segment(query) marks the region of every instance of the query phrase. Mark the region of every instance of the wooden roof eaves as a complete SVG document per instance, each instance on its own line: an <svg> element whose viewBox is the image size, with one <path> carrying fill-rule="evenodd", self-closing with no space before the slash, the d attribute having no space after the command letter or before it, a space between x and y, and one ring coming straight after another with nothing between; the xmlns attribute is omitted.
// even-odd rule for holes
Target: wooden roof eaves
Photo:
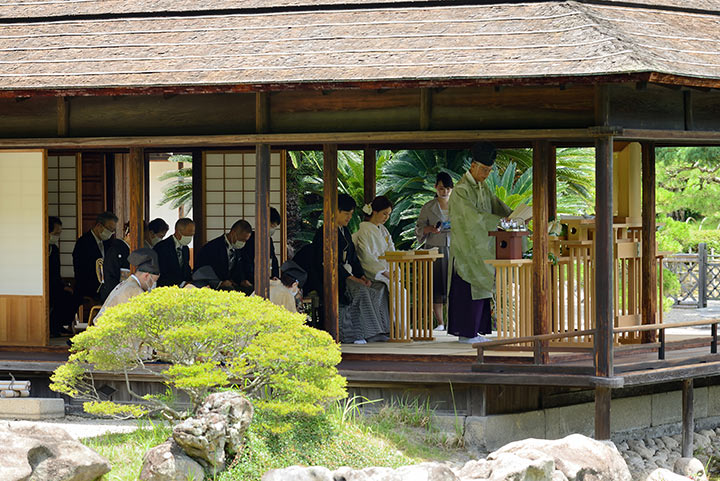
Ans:
<svg viewBox="0 0 720 481"><path fill-rule="evenodd" d="M519 86L554 86L563 87L574 84L588 84L650 82L651 72L636 72L634 73L581 75L565 76L446 79L387 80L377 81L328 82L303 82L281 83L203 85L132 86L115 86L86 88L0 89L0 98L55 97L114 96L138 96L161 95L199 94L274 92L291 91L376 90L382 91L393 89L432 88L442 89L447 88L490 86L506 87ZM720 88L720 78L716 82Z"/></svg>

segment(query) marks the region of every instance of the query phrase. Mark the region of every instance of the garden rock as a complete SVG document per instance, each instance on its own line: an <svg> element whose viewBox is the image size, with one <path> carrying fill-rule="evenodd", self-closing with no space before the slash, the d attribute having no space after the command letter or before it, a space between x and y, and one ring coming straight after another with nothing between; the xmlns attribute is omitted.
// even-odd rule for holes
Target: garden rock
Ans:
<svg viewBox="0 0 720 481"><path fill-rule="evenodd" d="M13 428L7 423L0 423L0 479L4 481L25 481L30 479L34 481L94 481L110 471L111 467L106 459L73 438L61 428L40 425L24 426L20 428Z"/></svg>
<svg viewBox="0 0 720 481"><path fill-rule="evenodd" d="M708 480L703 463L699 460L695 458L680 458L676 460L673 469L674 472L683 476L691 478L697 481L708 481Z"/></svg>
<svg viewBox="0 0 720 481"><path fill-rule="evenodd" d="M173 439L170 439L164 443L149 450L145 455L141 472L139 478L140 481L200 481L204 479L204 471L202 466L184 453Z"/></svg>
<svg viewBox="0 0 720 481"><path fill-rule="evenodd" d="M590 479L597 481L631 481L631 476L627 464L613 443L598 441L579 434L574 434L558 440L528 439L511 443L490 454L487 459L493 463L501 454L510 453L522 458L537 459L538 453L542 453L554 460L555 468L563 473L569 481L580 481Z"/></svg>
<svg viewBox="0 0 720 481"><path fill-rule="evenodd" d="M196 416L185 420L173 428L173 438L186 454L199 461L204 467L209 468L214 474L221 471L225 468L226 454L235 454L242 445L243 436L252 419L253 408L250 402L243 396L237 392L227 391L209 395L198 411Z"/></svg>
<svg viewBox="0 0 720 481"><path fill-rule="evenodd" d="M684 476L679 475L668 470L662 468L658 468L651 472L644 481L692 481L691 479Z"/></svg>
<svg viewBox="0 0 720 481"><path fill-rule="evenodd" d="M275 469L267 472L261 479L261 481L334 481L332 473L327 468L314 466L315 467L304 467L294 466L289 468L279 469Z"/></svg>
<svg viewBox="0 0 720 481"><path fill-rule="evenodd" d="M555 470L555 464L553 458L545 455L539 451L531 452L526 450L520 455L507 452L497 454L493 459L490 481L550 481Z"/></svg>

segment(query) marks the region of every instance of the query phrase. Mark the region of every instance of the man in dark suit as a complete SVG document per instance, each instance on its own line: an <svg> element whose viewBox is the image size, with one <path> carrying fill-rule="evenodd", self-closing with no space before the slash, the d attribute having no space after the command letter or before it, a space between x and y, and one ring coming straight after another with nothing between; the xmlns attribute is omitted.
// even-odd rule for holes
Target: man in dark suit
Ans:
<svg viewBox="0 0 720 481"><path fill-rule="evenodd" d="M192 240L195 232L195 224L190 218L180 218L175 225L175 231L173 235L155 245L154 250L157 251L160 270L160 276L157 282L157 286L171 286L176 285L181 287L186 283L192 281L188 243L189 245Z"/></svg>
<svg viewBox="0 0 720 481"><path fill-rule="evenodd" d="M62 334L69 334L71 331L62 327L72 323L75 311L77 306L74 300L73 292L72 288L65 283L61 276L61 268L59 247L58 246L62 229L62 222L58 217L50 216L48 220L49 236L49 261L48 265L49 271L49 293L50 337L57 337Z"/></svg>
<svg viewBox="0 0 720 481"><path fill-rule="evenodd" d="M111 246L105 253L103 264L103 283L101 287L101 300L104 302L112 290L123 280L121 270L125 269L129 275L130 265L128 261L128 257L130 253L129 238L130 230L128 221L123 228L123 239L113 239Z"/></svg>
<svg viewBox="0 0 720 481"><path fill-rule="evenodd" d="M255 261L255 232L253 231L242 251L242 264L244 271L244 276L250 283L254 283ZM281 221L281 217L277 209L270 207L270 227L269 231L270 237L276 232L280 225ZM270 238L270 254L271 268L270 277L279 278L279 264L275 253L274 244Z"/></svg>
<svg viewBox="0 0 720 481"><path fill-rule="evenodd" d="M96 271L96 260L104 257L106 251L111 245L111 238L115 231L118 218L111 212L103 212L97 218L96 224L87 232L80 237L76 242L72 253L75 279L75 295L79 298L88 297L98 300L100 299L99 289L100 285Z"/></svg>
<svg viewBox="0 0 720 481"><path fill-rule="evenodd" d="M243 253L252 232L252 226L245 220L239 220L234 223L229 232L210 241L200 250L196 270L204 266L210 266L221 282L219 287L225 289L240 290L248 294L253 291L251 283L245 275Z"/></svg>

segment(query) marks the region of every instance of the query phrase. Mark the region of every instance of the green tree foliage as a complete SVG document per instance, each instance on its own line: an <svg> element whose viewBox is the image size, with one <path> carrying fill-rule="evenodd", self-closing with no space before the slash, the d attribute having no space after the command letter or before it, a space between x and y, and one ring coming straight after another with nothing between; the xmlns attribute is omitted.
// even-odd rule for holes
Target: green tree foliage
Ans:
<svg viewBox="0 0 720 481"><path fill-rule="evenodd" d="M314 414L321 412L327 402L345 397L345 379L338 374L336 367L340 360L340 349L328 334L305 325L303 315L294 314L258 296L246 297L242 293L166 287L134 297L128 302L108 309L93 327L74 337L68 362L57 369L52 376L51 389L74 397L86 399L85 411L121 416L137 416L157 410L172 418L181 418L190 413L181 413L167 396L139 396L133 392L129 379L129 372L158 374L168 387L188 394L194 412L208 393L232 386L254 400L256 407L283 415L295 413ZM121 405L102 400L92 381L92 369L118 372L124 376L131 395L146 402L139 405Z"/></svg>
<svg viewBox="0 0 720 481"><path fill-rule="evenodd" d="M192 156L188 155L172 155L168 160L175 163L183 163L183 167L178 169L168 171L160 176L158 180L165 181L169 181L163 188L163 195L159 203L160 206L168 204L174 209L183 208L186 216L192 211L192 200L193 196L192 185Z"/></svg>
<svg viewBox="0 0 720 481"><path fill-rule="evenodd" d="M656 159L657 163L657 179L656 202L658 213L667 215L675 220L684 221L691 218L699 222L704 219L715 228L720 222L720 213L716 207L720 202L720 147L674 147L657 149Z"/></svg>

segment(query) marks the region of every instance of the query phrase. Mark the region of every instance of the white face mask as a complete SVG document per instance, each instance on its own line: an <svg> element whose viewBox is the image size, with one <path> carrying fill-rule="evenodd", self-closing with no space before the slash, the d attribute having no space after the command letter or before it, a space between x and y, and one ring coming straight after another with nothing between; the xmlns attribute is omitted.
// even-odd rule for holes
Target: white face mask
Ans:
<svg viewBox="0 0 720 481"><path fill-rule="evenodd" d="M113 232L108 229L104 227L100 234L100 238L102 241L106 241L112 237L113 233Z"/></svg>
<svg viewBox="0 0 720 481"><path fill-rule="evenodd" d="M58 234L50 234L49 237L49 243L57 246L59 242L60 238L60 235Z"/></svg>
<svg viewBox="0 0 720 481"><path fill-rule="evenodd" d="M242 241L238 240L233 243L233 248L236 249L242 249L246 245L246 241Z"/></svg>
<svg viewBox="0 0 720 481"><path fill-rule="evenodd" d="M297 295L299 291L299 287L297 286L295 286L291 288L290 291L291 292L293 296L295 296Z"/></svg>
<svg viewBox="0 0 720 481"><path fill-rule="evenodd" d="M271 237L278 231L278 227L271 227L269 230L269 234Z"/></svg>
<svg viewBox="0 0 720 481"><path fill-rule="evenodd" d="M187 236L183 235L179 241L180 245L185 246L189 245L193 239L193 237L191 236Z"/></svg>

